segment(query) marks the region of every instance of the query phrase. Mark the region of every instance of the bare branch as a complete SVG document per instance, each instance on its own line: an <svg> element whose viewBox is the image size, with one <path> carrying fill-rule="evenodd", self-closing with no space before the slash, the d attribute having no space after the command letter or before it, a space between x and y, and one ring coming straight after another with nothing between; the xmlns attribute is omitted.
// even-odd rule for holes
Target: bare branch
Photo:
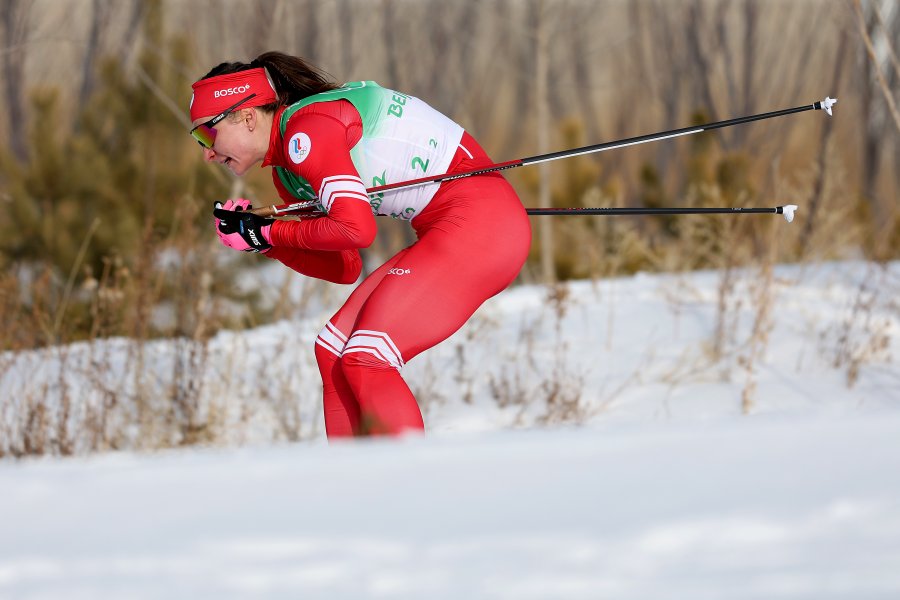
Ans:
<svg viewBox="0 0 900 600"><path fill-rule="evenodd" d="M880 67L874 48L871 37L867 28L861 5L860 0L854 0L854 6L858 19L858 23L863 40L874 69L874 72L897 129L900 133L900 114Z"/></svg>

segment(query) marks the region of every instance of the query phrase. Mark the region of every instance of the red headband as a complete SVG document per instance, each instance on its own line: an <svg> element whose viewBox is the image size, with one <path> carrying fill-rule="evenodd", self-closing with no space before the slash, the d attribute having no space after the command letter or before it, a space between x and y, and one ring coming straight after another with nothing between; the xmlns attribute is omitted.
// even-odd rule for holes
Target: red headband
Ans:
<svg viewBox="0 0 900 600"><path fill-rule="evenodd" d="M277 94L264 68L259 67L228 74L202 79L192 85L193 93L190 106L190 119L195 121L201 118L216 116L243 98L255 92L256 96L241 106L241 108L265 105L277 101Z"/></svg>

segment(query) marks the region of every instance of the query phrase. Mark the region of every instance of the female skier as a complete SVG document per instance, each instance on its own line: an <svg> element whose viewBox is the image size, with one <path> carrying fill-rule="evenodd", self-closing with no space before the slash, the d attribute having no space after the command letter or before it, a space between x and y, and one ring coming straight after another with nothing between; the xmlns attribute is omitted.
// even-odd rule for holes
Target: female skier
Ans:
<svg viewBox="0 0 900 600"><path fill-rule="evenodd" d="M361 282L316 338L315 353L323 384L325 429L329 438L369 434L391 434L425 430L420 408L400 372L405 363L458 330L484 301L506 288L520 271L530 247L531 231L524 207L507 181L498 172L368 196L366 187L476 168L492 162L481 147L462 127L415 97L381 87L370 81L336 85L325 73L300 58L268 51L249 63L221 63L194 84L190 110L193 137L201 144L206 161L220 163L240 177L256 164L272 168L274 186L283 201L315 200L315 213L298 221L265 219L249 213L250 201L238 198L217 206L215 223L220 240L232 249L262 253L305 275L343 284L355 283L361 271L360 249L370 246L376 234L375 214L410 221L418 240L395 255Z"/></svg>

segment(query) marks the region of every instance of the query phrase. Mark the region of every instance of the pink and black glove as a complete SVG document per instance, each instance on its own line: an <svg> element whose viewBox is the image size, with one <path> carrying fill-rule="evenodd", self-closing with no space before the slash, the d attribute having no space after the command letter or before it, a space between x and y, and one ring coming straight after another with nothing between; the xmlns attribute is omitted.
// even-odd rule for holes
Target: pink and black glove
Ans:
<svg viewBox="0 0 900 600"><path fill-rule="evenodd" d="M272 247L270 233L274 220L257 216L247 211L252 207L249 200L243 199L225 201L224 205L219 202L215 203L213 213L215 217L217 234L224 245L234 249L249 252L265 252Z"/></svg>

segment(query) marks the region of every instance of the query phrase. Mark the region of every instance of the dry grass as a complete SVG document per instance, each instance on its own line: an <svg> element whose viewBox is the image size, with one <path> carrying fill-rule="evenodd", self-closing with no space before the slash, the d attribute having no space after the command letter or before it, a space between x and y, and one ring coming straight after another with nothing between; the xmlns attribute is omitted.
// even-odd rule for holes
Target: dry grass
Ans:
<svg viewBox="0 0 900 600"><path fill-rule="evenodd" d="M846 385L852 388L857 382L864 367L874 363L891 363L891 317L900 314L900 305L896 293L900 286L900 282L890 280L889 273L881 266L873 263L859 285L845 316L838 325L824 330L820 335L820 351L831 359L833 368L846 372Z"/></svg>

